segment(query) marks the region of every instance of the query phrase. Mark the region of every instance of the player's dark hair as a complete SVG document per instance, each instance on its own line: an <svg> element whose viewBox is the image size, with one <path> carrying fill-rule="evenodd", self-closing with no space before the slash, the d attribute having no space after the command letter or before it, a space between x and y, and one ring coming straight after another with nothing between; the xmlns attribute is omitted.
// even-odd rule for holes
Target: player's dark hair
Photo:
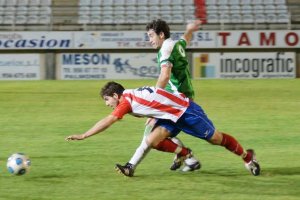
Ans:
<svg viewBox="0 0 300 200"><path fill-rule="evenodd" d="M102 98L105 96L110 96L112 97L114 93L118 94L120 96L123 92L125 89L122 85L113 81L106 83L106 85L101 89L100 94Z"/></svg>
<svg viewBox="0 0 300 200"><path fill-rule="evenodd" d="M164 33L165 37L165 39L170 38L170 29L168 25L165 21L160 19L155 19L157 20L154 20L148 24L147 23L146 29L147 33L150 29L153 29L156 34L158 35L162 32Z"/></svg>

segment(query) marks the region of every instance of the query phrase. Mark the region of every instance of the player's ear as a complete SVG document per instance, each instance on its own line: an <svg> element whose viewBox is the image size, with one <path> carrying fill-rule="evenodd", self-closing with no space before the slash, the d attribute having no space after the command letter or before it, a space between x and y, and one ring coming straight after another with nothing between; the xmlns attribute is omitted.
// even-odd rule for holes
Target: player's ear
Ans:
<svg viewBox="0 0 300 200"><path fill-rule="evenodd" d="M163 32L160 32L159 37L161 39L165 38L163 37L165 36Z"/></svg>
<svg viewBox="0 0 300 200"><path fill-rule="evenodd" d="M116 99L119 99L119 95L117 93L113 93L113 96L112 97Z"/></svg>

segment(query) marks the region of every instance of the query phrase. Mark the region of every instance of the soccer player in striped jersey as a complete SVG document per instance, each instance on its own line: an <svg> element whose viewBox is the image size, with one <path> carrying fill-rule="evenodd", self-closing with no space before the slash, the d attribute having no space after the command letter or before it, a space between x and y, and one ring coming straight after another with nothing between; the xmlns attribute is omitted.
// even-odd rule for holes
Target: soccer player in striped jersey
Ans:
<svg viewBox="0 0 300 200"><path fill-rule="evenodd" d="M170 38L170 29L167 23L162 20L158 19L153 21L146 26L146 30L149 37L149 41L153 48L158 49L157 59L160 71L160 74L155 87L163 88L173 93L181 92L191 99L194 99L194 90L191 81L191 77L189 69L190 67L185 50L192 37L192 32L199 30L201 23L200 19L187 24L185 33L179 41L175 41ZM155 120L148 119L146 123L146 127L144 131L144 136L139 146L132 157L125 165L116 164L116 170L124 171L125 168L131 168L133 172L138 165L148 153L151 148L144 151L146 138L154 126ZM180 170L185 171L193 171L201 168L201 166L199 161L192 155L189 159L184 162L185 166ZM176 170L180 168L183 162L181 156L176 155L170 169L172 170ZM172 141L183 146L183 143L176 137L172 137ZM164 143L165 146L161 146L161 148L156 150L164 151L164 148L168 148L169 141L168 143Z"/></svg>
<svg viewBox="0 0 300 200"><path fill-rule="evenodd" d="M146 139L146 145L158 149L163 143L168 141L167 137L174 137L178 135L180 131L184 132L195 137L205 140L212 144L222 146L231 152L243 158L246 168L255 176L260 175L260 168L253 149L245 150L234 137L228 134L218 131L200 106L181 93L171 93L163 89L156 87L145 87L134 89L129 89L125 90L123 86L115 82L108 82L101 90L100 94L105 101L106 105L113 108L113 112L109 115L95 124L91 129L82 134L68 136L65 140L82 140L103 131L122 118L125 114L129 114L140 117L151 117L157 119L155 125ZM178 154L184 159L188 159L190 152L188 148L173 143L166 151Z"/></svg>

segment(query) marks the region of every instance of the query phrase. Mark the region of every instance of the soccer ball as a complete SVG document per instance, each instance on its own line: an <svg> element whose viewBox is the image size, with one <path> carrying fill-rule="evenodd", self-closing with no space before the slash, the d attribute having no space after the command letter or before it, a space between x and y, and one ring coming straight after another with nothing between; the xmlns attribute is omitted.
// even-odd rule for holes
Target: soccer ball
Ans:
<svg viewBox="0 0 300 200"><path fill-rule="evenodd" d="M16 175L22 175L26 174L29 170L31 163L29 157L22 153L15 153L10 156L7 161L7 168L9 172L10 173Z"/></svg>

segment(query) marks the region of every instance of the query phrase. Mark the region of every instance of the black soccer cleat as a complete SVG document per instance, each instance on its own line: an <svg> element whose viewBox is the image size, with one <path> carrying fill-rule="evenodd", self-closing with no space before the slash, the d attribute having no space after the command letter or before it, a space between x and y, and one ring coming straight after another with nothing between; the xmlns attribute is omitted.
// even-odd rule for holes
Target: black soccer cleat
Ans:
<svg viewBox="0 0 300 200"><path fill-rule="evenodd" d="M171 166L170 169L171 170L175 171L176 170L180 168L183 163L183 157L178 155L179 154L175 155L175 157Z"/></svg>
<svg viewBox="0 0 300 200"><path fill-rule="evenodd" d="M123 174L125 176L129 177L133 177L134 173L134 166L132 164L128 163L127 163L123 166L119 164L116 164L115 169L115 170L121 174Z"/></svg>

